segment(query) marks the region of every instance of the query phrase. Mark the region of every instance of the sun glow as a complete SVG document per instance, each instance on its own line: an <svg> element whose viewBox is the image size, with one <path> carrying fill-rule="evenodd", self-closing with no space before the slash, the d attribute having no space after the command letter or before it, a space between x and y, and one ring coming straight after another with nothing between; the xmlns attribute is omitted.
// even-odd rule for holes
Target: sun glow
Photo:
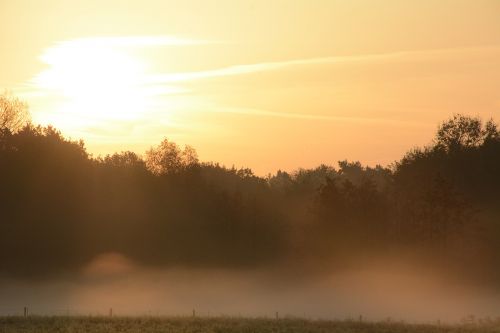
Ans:
<svg viewBox="0 0 500 333"><path fill-rule="evenodd" d="M155 45L173 41L169 40L147 38L143 40L137 37L133 39L117 38L113 44L109 38L87 38L60 43L53 47L48 49L41 55L40 60L49 67L34 77L33 82L39 90L45 91L47 95L58 97L62 102L57 110L57 115L51 115L51 121L56 116L58 123L64 123L65 128L86 125L93 125L111 120L116 121L127 121L134 120L142 116L154 104L156 96L167 93L172 88L148 85L148 64L132 53L129 47Z"/></svg>

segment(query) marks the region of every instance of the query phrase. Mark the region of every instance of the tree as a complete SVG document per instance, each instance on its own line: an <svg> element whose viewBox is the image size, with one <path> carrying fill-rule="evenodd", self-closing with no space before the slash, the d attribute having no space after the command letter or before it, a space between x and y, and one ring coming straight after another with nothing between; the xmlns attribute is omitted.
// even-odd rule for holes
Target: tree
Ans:
<svg viewBox="0 0 500 333"><path fill-rule="evenodd" d="M185 145L184 149L181 154L181 156L182 164L186 166L192 166L198 164L199 161L197 152L196 151L192 146L186 145Z"/></svg>
<svg viewBox="0 0 500 333"><path fill-rule="evenodd" d="M431 182L420 200L418 209L419 225L424 239L429 240L442 242L445 246L448 239L455 235L460 235L466 225L474 220L474 212L471 206L459 191L448 181L440 175L437 175L435 179Z"/></svg>
<svg viewBox="0 0 500 333"><path fill-rule="evenodd" d="M485 143L488 142L499 141L500 139L500 132L497 125L494 121L493 119L489 119L485 125L484 130L483 129Z"/></svg>
<svg viewBox="0 0 500 333"><path fill-rule="evenodd" d="M8 131L14 133L18 131L30 122L30 117L27 104L11 94L7 92L0 95L0 131Z"/></svg>
<svg viewBox="0 0 500 333"><path fill-rule="evenodd" d="M131 151L123 151L120 153L115 153L112 155L107 155L102 161L107 164L114 167L133 168L143 168L145 162L137 154Z"/></svg>
<svg viewBox="0 0 500 333"><path fill-rule="evenodd" d="M165 139L156 147L151 147L146 153L146 167L154 174L159 175L169 173L174 173L191 166L198 164L198 157L195 149L190 146L185 146L184 150L181 150L177 144L166 139Z"/></svg>
<svg viewBox="0 0 500 333"><path fill-rule="evenodd" d="M481 145L486 141L496 139L500 136L495 123L491 120L487 122L484 127L482 120L477 117L473 117L457 114L450 119L441 124L438 129L435 140L437 148L441 148L447 151L454 151L461 148L466 148L477 147Z"/></svg>

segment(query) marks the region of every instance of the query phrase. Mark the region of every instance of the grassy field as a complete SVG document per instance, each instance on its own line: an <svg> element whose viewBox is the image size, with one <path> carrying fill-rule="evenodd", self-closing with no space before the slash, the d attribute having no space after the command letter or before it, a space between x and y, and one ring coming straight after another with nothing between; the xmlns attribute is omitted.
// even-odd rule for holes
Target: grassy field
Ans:
<svg viewBox="0 0 500 333"><path fill-rule="evenodd" d="M400 333L423 332L427 333L440 332L500 332L500 324L486 323L451 326L443 325L421 325L387 322L372 323L349 321L315 321L295 319L282 319L278 320L266 319L218 318L172 318L138 317L36 317L27 318L19 317L0 317L0 333L28 332L39 333L77 332L110 333L121 332L126 333L153 332L158 333L162 332L203 333L243 332L248 333L265 333L294 332L321 333L332 332L336 333L373 332Z"/></svg>

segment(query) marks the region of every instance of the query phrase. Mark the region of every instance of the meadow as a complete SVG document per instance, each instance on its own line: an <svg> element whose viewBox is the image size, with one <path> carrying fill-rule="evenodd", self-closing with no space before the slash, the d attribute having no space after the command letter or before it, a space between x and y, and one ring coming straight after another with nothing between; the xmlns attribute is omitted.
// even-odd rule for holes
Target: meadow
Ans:
<svg viewBox="0 0 500 333"><path fill-rule="evenodd" d="M447 332L451 333L456 332L500 332L500 324L496 321L472 322L453 325L441 324L410 324L402 322L387 321L379 322L369 322L349 320L337 321L295 319L241 318L218 317L214 318L156 317L111 317L33 316L28 318L18 317L0 317L0 333L32 332L41 333L70 332L113 333L117 332L128 333L140 332L145 333L152 332L159 333L176 332L191 333L253 332L266 333L300 333L304 332L311 333L320 333L333 332L352 333L356 332L367 333L373 332L400 333L424 332L429 333Z"/></svg>

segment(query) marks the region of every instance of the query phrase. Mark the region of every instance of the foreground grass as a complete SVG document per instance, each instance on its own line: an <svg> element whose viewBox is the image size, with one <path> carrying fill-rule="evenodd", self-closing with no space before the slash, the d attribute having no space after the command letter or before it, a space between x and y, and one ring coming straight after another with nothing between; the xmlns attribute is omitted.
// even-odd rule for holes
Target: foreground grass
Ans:
<svg viewBox="0 0 500 333"><path fill-rule="evenodd" d="M443 332L500 332L500 324L475 324L451 326L443 325L420 325L384 322L375 323L348 321L313 321L297 319L282 319L278 320L266 319L218 318L168 318L146 317L38 317L27 318L17 317L0 317L0 333L28 332L45 333L68 333L72 332L115 333L119 332L128 333L180 333L223 333L227 332L262 333L300 333L324 333L328 332L339 333L370 332L393 333L401 333L422 332L426 333Z"/></svg>

